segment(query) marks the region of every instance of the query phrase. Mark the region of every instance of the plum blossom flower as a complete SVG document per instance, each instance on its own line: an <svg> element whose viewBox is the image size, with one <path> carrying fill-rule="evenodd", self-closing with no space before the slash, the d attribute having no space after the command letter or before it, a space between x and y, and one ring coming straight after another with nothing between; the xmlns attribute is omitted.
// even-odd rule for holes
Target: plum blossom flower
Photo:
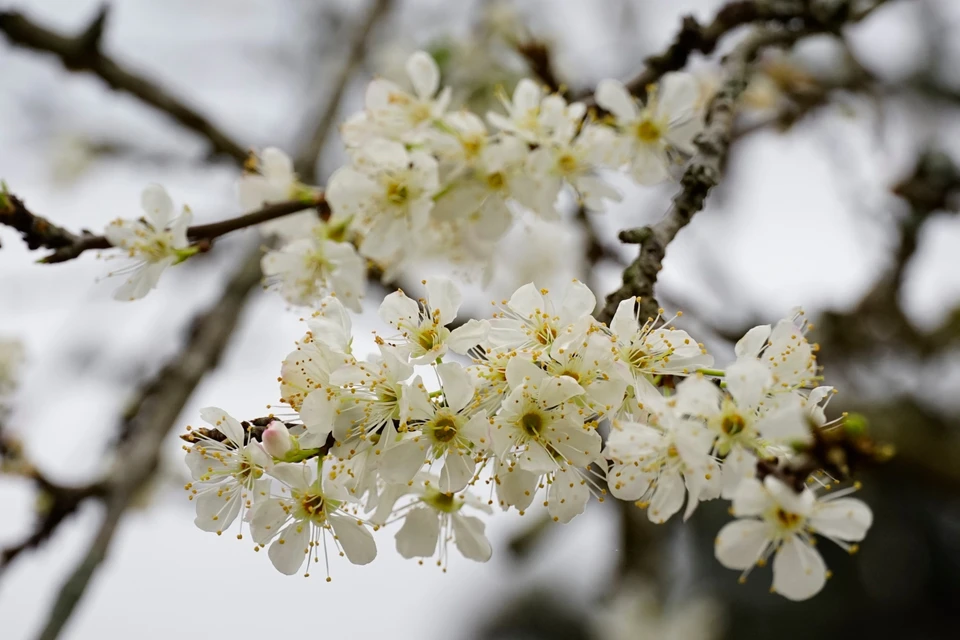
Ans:
<svg viewBox="0 0 960 640"><path fill-rule="evenodd" d="M416 150L408 152L402 144L378 138L353 151L353 165L339 168L330 178L326 196L334 214L352 219L352 224L364 233L359 248L361 254L374 260L385 262L396 261L417 244L429 223L434 196L439 188L438 165L436 159L424 151Z"/></svg>
<svg viewBox="0 0 960 640"><path fill-rule="evenodd" d="M245 171L238 183L238 193L241 206L245 212L255 211L269 204L298 198L311 199L315 196L309 188L301 183L293 168L293 162L287 154L275 147L267 147L257 155L252 155L245 166ZM318 221L316 214L308 209L315 203L304 202L305 211L262 223L259 228L266 234L275 234L287 240L292 240L308 235L311 229Z"/></svg>
<svg viewBox="0 0 960 640"><path fill-rule="evenodd" d="M707 354L702 345L693 340L687 332L666 326L659 317L640 323L639 310L634 297L620 302L610 324L610 331L616 344L617 368L624 380L633 385L638 398L661 395L650 383L650 376L663 375L685 376L695 373L698 369L713 366L713 357Z"/></svg>
<svg viewBox="0 0 960 640"><path fill-rule="evenodd" d="M387 523L392 514L392 521L402 518L404 523L396 535L397 550L404 558L433 557L439 551L438 566L446 567L449 558L448 541L452 539L456 547L464 557L479 562L487 562L492 555L492 548L485 534L485 523L475 516L465 515L462 510L467 507L486 513L492 512L487 503L469 493L457 494L437 490L437 477L421 473L410 484L392 485L386 488L380 497L378 507L371 521L381 524ZM413 495L416 499L398 508L394 508L396 501L405 495Z"/></svg>
<svg viewBox="0 0 960 640"><path fill-rule="evenodd" d="M428 364L444 356L448 348L462 355L486 338L489 328L489 322L474 319L451 331L446 326L455 320L462 301L462 294L454 283L447 278L437 277L425 281L427 298L418 302L408 297L400 290L387 295L380 306L379 313L381 318L401 332L400 336L388 340L397 346L400 352L409 358L411 364Z"/></svg>
<svg viewBox="0 0 960 640"><path fill-rule="evenodd" d="M585 104L578 102L569 104L560 96L555 94L546 96L540 86L533 81L525 78L518 83L511 100L504 96L500 98L507 115L489 112L486 117L492 125L529 143L537 145L549 143L558 140L571 140L586 112Z"/></svg>
<svg viewBox="0 0 960 640"><path fill-rule="evenodd" d="M193 442L188 451L185 459L194 480L185 486L196 505L196 514L195 524L202 530L220 534L229 527L242 511L249 509L261 499L269 489L269 479L263 474L272 469L272 459L253 438L248 443L242 424L220 408L208 407L200 411L202 419L216 429L223 437L222 441L200 430L191 433Z"/></svg>
<svg viewBox="0 0 960 640"><path fill-rule="evenodd" d="M632 177L640 184L652 184L669 179L671 162L669 151L674 150L684 153L691 153L693 140L702 128L702 122L696 108L701 93L695 77L686 73L679 72L666 74L658 85L649 92L646 105L641 107L620 81L607 79L599 82L595 95L598 104L613 114L622 136L624 159L629 166Z"/></svg>
<svg viewBox="0 0 960 640"><path fill-rule="evenodd" d="M516 453L520 468L534 472L552 472L558 467L558 461L564 461L579 467L587 467L600 456L601 438L592 425L584 424L584 412L571 400L584 393L584 389L570 376L552 376L524 358L514 358L508 363L506 376L512 392L504 401L500 412L493 420L491 431L494 452L503 460L510 453Z"/></svg>
<svg viewBox="0 0 960 640"><path fill-rule="evenodd" d="M533 283L529 283L516 290L509 300L503 303L502 312L490 322L489 342L496 348L513 349L541 348L551 345L562 331L577 321L590 316L596 306L596 298L587 286L574 279L568 286L562 300L555 300L547 289L538 289Z"/></svg>
<svg viewBox="0 0 960 640"><path fill-rule="evenodd" d="M527 167L538 188L534 210L546 219L557 220L559 216L555 209L555 204L565 182L572 186L583 205L591 211L601 211L605 208L604 200L619 201L623 198L618 191L602 179L599 174L600 169L618 164L611 151L617 146L615 136L609 128L597 125L587 125L573 138L558 138L552 143L542 144L529 155Z"/></svg>
<svg viewBox="0 0 960 640"><path fill-rule="evenodd" d="M327 473L318 474L314 465L279 463L271 470L271 475L286 486L288 492L278 497L272 496L258 503L251 514L251 532L255 542L261 546L269 545L268 556L277 570L287 575L296 574L307 560L307 576L310 561L318 558L321 546L327 561L329 536L333 547L344 554L351 563L361 565L370 563L377 555L375 541L366 524L348 511L345 504L346 496L340 494Z"/></svg>
<svg viewBox="0 0 960 640"><path fill-rule="evenodd" d="M436 369L441 382L442 403L433 400L419 387L407 388L410 410L406 420L409 432L393 443L387 442L381 467L381 475L388 483L404 483L412 479L425 463L442 460L438 489L446 494L463 490L474 476L478 454L490 448L487 416L478 410L473 381L468 373L456 362L437 364Z"/></svg>
<svg viewBox="0 0 960 640"><path fill-rule="evenodd" d="M314 226L307 236L289 242L278 250L267 251L260 262L266 281L277 285L283 298L292 304L306 306L312 305L325 296L333 294L352 310L359 313L362 309L360 301L366 290L366 265L352 244L331 239L327 223L319 223Z"/></svg>
<svg viewBox="0 0 960 640"><path fill-rule="evenodd" d="M620 499L635 501L648 508L648 517L652 522L663 523L682 508L685 495L689 494L683 520L691 516L699 501L715 498L720 494L720 466L710 454L714 437L702 424L677 417L663 405L653 416L650 424L616 422L611 430L603 455L612 462L607 474L608 486L612 495Z"/></svg>
<svg viewBox="0 0 960 640"><path fill-rule="evenodd" d="M413 93L407 92L396 84L383 78L374 79L368 86L365 99L365 111L349 119L341 128L342 137L349 147L362 146L374 138L385 138L406 143L417 143L422 141L424 134L434 122L443 117L450 103L451 89L447 87L440 90L440 70L433 58L425 51L417 51L406 60L405 68L413 89Z"/></svg>
<svg viewBox="0 0 960 640"><path fill-rule="evenodd" d="M769 369L757 361L739 361L727 368L725 380L727 394L723 393L716 385L702 377L691 377L679 384L675 398L676 407L682 413L704 421L715 436L714 452L725 460L723 467L723 498L731 497L741 479L752 474L756 456L764 457L788 455L792 444L809 440L811 434L802 399L794 395L776 403L769 402L768 393L772 378Z"/></svg>
<svg viewBox="0 0 960 640"><path fill-rule="evenodd" d="M805 600L819 592L825 584L827 572L823 559L814 546L814 535L821 535L852 553L859 547L855 543L863 540L872 523L873 515L868 506L859 500L845 497L850 491L842 491L819 498L808 487L799 492L772 476L767 476L763 481L748 479L741 482L733 499L733 513L738 519L724 526L716 537L715 550L717 559L727 568L742 570L742 582L753 566L764 566L773 554L773 590L791 600Z"/></svg>
<svg viewBox="0 0 960 640"><path fill-rule="evenodd" d="M809 326L802 310L797 310L792 317L781 320L774 326L762 325L750 329L736 344L735 350L738 360L758 360L770 369L772 377L771 393L800 390L818 381L815 347L807 341L805 334Z"/></svg>
<svg viewBox="0 0 960 640"><path fill-rule="evenodd" d="M166 190L161 185L150 185L142 192L141 203L146 216L139 220L116 219L107 226L104 234L111 245L125 250L128 256L136 260L132 266L108 275L129 275L128 280L115 291L114 298L123 301L140 299L156 287L160 277L165 269L186 259L197 251L190 248L186 231L192 220L192 214L187 210L175 218L175 205Z"/></svg>

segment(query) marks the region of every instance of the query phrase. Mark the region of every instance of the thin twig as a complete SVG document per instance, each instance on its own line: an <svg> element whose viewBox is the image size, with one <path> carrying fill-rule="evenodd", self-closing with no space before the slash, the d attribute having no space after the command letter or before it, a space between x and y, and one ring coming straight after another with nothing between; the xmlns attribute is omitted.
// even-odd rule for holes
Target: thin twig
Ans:
<svg viewBox="0 0 960 640"><path fill-rule="evenodd" d="M5 194L6 202L0 201L0 224L5 224L18 230L30 249L47 248L55 250L40 261L49 264L65 262L77 258L86 251L108 249L112 246L105 236L91 234L85 231L78 235L54 224L45 218L29 211L22 200L11 194ZM300 199L269 204L258 210L219 222L192 226L187 229L187 237L194 242L209 242L228 233L310 209L315 209L320 219L329 219L330 210L322 194L318 194L312 204Z"/></svg>
<svg viewBox="0 0 960 640"><path fill-rule="evenodd" d="M328 92L325 92L329 97L316 118L307 143L293 161L298 173L308 181L315 180L319 157L335 119L345 90L352 76L362 63L365 57L367 44L374 26L384 18L392 6L392 0L376 0L351 40L346 56L346 63L342 66Z"/></svg>
<svg viewBox="0 0 960 640"><path fill-rule="evenodd" d="M822 32L832 31L845 24L859 21L887 0L879 0L858 12L854 11L855 2L847 0L738 0L729 2L720 8L710 24L701 25L693 15L683 16L681 27L672 41L665 50L646 59L643 71L623 83L631 93L641 98L646 96L647 88L659 81L664 74L684 69L693 53L712 54L722 38L743 26L754 24L769 24ZM589 106L597 106L593 94L584 94L578 98Z"/></svg>
<svg viewBox="0 0 960 640"><path fill-rule="evenodd" d="M12 44L56 55L68 71L90 73L98 77L114 90L127 92L143 102L168 115L186 128L195 132L207 140L214 155L225 155L242 164L248 155L248 150L216 126L203 115L164 88L141 75L127 69L101 51L101 42L110 8L105 4L86 28L76 35L70 36L45 28L16 11L0 11L0 29Z"/></svg>

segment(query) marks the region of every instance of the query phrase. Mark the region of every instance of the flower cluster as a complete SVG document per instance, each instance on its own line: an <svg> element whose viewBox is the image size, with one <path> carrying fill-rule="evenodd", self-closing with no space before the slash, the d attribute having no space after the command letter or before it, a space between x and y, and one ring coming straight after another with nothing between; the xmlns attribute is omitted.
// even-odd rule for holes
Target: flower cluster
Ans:
<svg viewBox="0 0 960 640"><path fill-rule="evenodd" d="M446 567L450 540L466 558L485 562L493 553L480 515L498 507L523 513L539 502L556 522L566 523L584 511L592 494L602 501L607 494L646 509L651 521L661 524L683 509L687 519L703 500L729 499L737 519L718 535L716 555L725 566L746 570L774 555L774 589L791 600L810 597L823 586L827 571L811 543L816 533L853 550L872 522L869 508L840 492L819 499L809 487L824 475L808 473L791 485L782 472L819 430L832 428L823 411L834 390L821 386L813 345L806 340L802 315L750 330L736 346L737 360L725 370L713 369L713 358L689 334L660 317L640 320L635 299L622 301L609 326L592 318L596 297L584 284L573 280L561 297L528 283L499 304L493 318L456 324L462 294L451 281L441 278L425 281L426 296L415 301L400 290L385 297L379 315L391 329L376 337L376 352L361 360L353 353L351 318L337 297L327 297L307 323L309 330L281 366L280 395L292 413L241 424L217 408L201 414L211 428L190 431L187 457L194 481L187 486L197 503L197 526L221 533L243 514L258 547L269 546L268 555L278 570L290 574L335 549L355 564L369 563L377 554L372 531L397 522L396 547L403 557L435 557ZM474 494L486 485L486 500Z"/></svg>
<svg viewBox="0 0 960 640"><path fill-rule="evenodd" d="M669 178L690 149L690 141L702 126L699 83L689 74L668 74L644 106L638 103L618 81L606 80L598 87L597 102L614 115L600 120L588 114L584 103L570 103L527 79L519 81L511 97L501 96L504 113L490 112L485 119L467 110L451 111L451 88L441 87L439 67L426 52L415 52L406 62L409 90L380 77L367 86L364 109L347 119L340 130L350 162L331 175L324 197L332 215L326 222L309 212L272 222L267 231L278 234L285 244L264 257L264 271L289 303L310 306L331 293L353 310L363 294L367 260L390 274L421 255L445 259L458 264L481 266L489 280L496 246L517 219L529 214L551 222L560 218L556 205L561 192L568 189L590 210L603 210L605 200L619 200L619 193L604 180L604 172L624 170L643 185ZM299 182L289 159L277 149L267 149L252 164L239 185L243 207L252 209L271 202L320 193Z"/></svg>
<svg viewBox="0 0 960 640"><path fill-rule="evenodd" d="M601 211L605 201L621 198L603 175L622 170L640 184L656 183L675 175L692 149L691 140L702 127L702 88L692 74L666 73L659 86L651 87L646 104L639 103L618 80L604 80L597 87L596 102L611 114L599 119L580 102L568 103L560 94L549 94L533 80L521 79L511 97L501 94L503 113L489 112L484 119L468 110L451 110L451 87L441 87L440 68L429 54L419 50L406 61L409 89L379 77L367 86L364 109L347 119L340 131L350 161L331 176L325 192L300 182L290 158L279 149L267 148L250 158L238 186L240 205L249 213L272 203L304 201L304 210L261 224L264 232L279 239L275 248L269 249L261 262L267 283L275 286L290 304L313 307L328 295L336 295L346 307L359 312L365 289L368 263L380 268L388 278L413 260L426 256L482 269L485 282L492 277L496 246L518 219L530 216L551 222L560 218L557 206L561 193L568 190L587 209ZM124 249L136 260L131 277L115 294L119 300L134 300L154 289L163 270L197 252L186 236L189 211L174 219L172 200L160 186L150 186L143 195L144 219L111 222L105 234L111 245ZM317 202L323 202L330 210L317 216Z"/></svg>

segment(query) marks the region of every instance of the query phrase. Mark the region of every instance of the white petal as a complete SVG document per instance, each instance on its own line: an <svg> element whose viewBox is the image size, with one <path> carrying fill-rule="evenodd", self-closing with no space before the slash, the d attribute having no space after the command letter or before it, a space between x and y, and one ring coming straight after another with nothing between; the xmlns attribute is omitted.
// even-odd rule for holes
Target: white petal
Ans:
<svg viewBox="0 0 960 640"><path fill-rule="evenodd" d="M524 77L516 86L513 96L513 107L518 110L525 111L536 109L540 104L542 93L541 88L532 80Z"/></svg>
<svg viewBox="0 0 960 640"><path fill-rule="evenodd" d="M472 376L457 362L446 362L435 366L440 378L445 400L449 408L455 412L459 412L471 402L474 396L474 385Z"/></svg>
<svg viewBox="0 0 960 640"><path fill-rule="evenodd" d="M244 444L244 431L242 426L239 421L232 417L223 410L217 407L208 407L200 410L200 417L209 424L215 427L235 444L240 445Z"/></svg>
<svg viewBox="0 0 960 640"><path fill-rule="evenodd" d="M417 51L408 58L405 66L408 75L418 96L422 99L430 98L434 95L439 87L440 71L432 56L423 51Z"/></svg>
<svg viewBox="0 0 960 640"><path fill-rule="evenodd" d="M195 499L197 515L194 523L202 530L209 532L221 532L231 525L239 513L242 504L238 490L220 495L214 490L203 494Z"/></svg>
<svg viewBox="0 0 960 640"><path fill-rule="evenodd" d="M639 323L636 316L635 307L635 298L629 298L629 299L621 301L613 318L610 324L610 328L621 343L628 343L639 331Z"/></svg>
<svg viewBox="0 0 960 640"><path fill-rule="evenodd" d="M260 155L260 170L263 176L276 185L283 185L289 188L294 179L293 168L293 164L291 158L280 149L273 147L268 147L263 150Z"/></svg>
<svg viewBox="0 0 960 640"><path fill-rule="evenodd" d="M518 390L525 385L538 386L549 376L528 358L521 355L512 358L508 361L505 373L507 382L510 388L514 390Z"/></svg>
<svg viewBox="0 0 960 640"><path fill-rule="evenodd" d="M404 523L395 535L397 550L404 558L429 557L433 556L436 550L440 532L440 519L439 514L429 507L419 507L411 510L404 519Z"/></svg>
<svg viewBox="0 0 960 640"><path fill-rule="evenodd" d="M771 541L768 537L768 528L765 523L754 519L744 519L730 522L721 529L715 541L715 555L719 562L724 566L731 569L744 570L755 565Z"/></svg>
<svg viewBox="0 0 960 640"><path fill-rule="evenodd" d="M658 103L657 108L658 113L668 116L671 120L688 115L693 111L700 97L700 87L696 77L691 74L683 72L672 72L664 75L659 84L659 90L657 98Z"/></svg>
<svg viewBox="0 0 960 640"><path fill-rule="evenodd" d="M826 580L826 567L820 554L811 546L799 540L796 536L792 536L783 543L775 556L773 564L773 587L776 592L791 600L798 601L810 598L822 589Z"/></svg>
<svg viewBox="0 0 960 640"><path fill-rule="evenodd" d="M333 430L337 411L337 401L331 397L327 389L317 389L308 394L301 405L299 413L307 431L316 438L323 438Z"/></svg>
<svg viewBox="0 0 960 640"><path fill-rule="evenodd" d="M466 323L450 332L447 342L448 346L454 353L464 354L470 349L476 346L487 339L490 331L490 323L485 319L471 319Z"/></svg>
<svg viewBox="0 0 960 640"><path fill-rule="evenodd" d="M375 541L369 529L356 519L349 516L337 514L328 514L327 519L332 527L338 542L348 560L355 565L364 565L370 563L376 558L377 552Z"/></svg>
<svg viewBox="0 0 960 640"><path fill-rule="evenodd" d="M303 563L308 551L310 524L295 521L283 529L271 545L268 552L269 557L276 569L285 575L292 575L298 572Z"/></svg>
<svg viewBox="0 0 960 640"><path fill-rule="evenodd" d="M680 474L674 470L665 470L658 478L656 487L648 508L648 517L651 522L658 523L663 523L679 511L683 503L686 492L686 487Z"/></svg>
<svg viewBox="0 0 960 640"><path fill-rule="evenodd" d="M158 230L166 228L166 227L174 215L174 205L172 200L165 188L157 184L151 184L144 189L141 196L141 205L146 215L147 220Z"/></svg>
<svg viewBox="0 0 960 640"><path fill-rule="evenodd" d="M395 327L400 328L403 324L408 330L411 326L418 326L420 309L416 301L408 297L401 291L395 291L385 297L379 309L379 314L382 320Z"/></svg>
<svg viewBox="0 0 960 640"><path fill-rule="evenodd" d="M850 498L841 498L834 500L827 500L819 502L809 519L809 523L817 532L830 537L847 541L862 541L873 522L873 514L868 505L858 499Z"/></svg>
<svg viewBox="0 0 960 640"><path fill-rule="evenodd" d="M426 286L428 303L432 311L439 312L439 325L446 325L454 320L462 302L462 295L458 287L450 279L439 277L428 279Z"/></svg>
<svg viewBox="0 0 960 640"><path fill-rule="evenodd" d="M470 516L462 516L458 514L452 514L452 524L455 545L464 557L479 562L486 562L492 555L492 548L489 541L485 536L485 525L480 519Z"/></svg>
<svg viewBox="0 0 960 640"><path fill-rule="evenodd" d="M554 476L552 483L548 486L547 497L547 510L559 523L568 523L576 516L584 512L590 494L585 482L574 469L568 467L559 470Z"/></svg>
<svg viewBox="0 0 960 640"><path fill-rule="evenodd" d="M587 286L578 280L574 280L568 287L564 298L560 315L562 324L572 323L580 319L593 313L596 306L596 300L595 296Z"/></svg>
<svg viewBox="0 0 960 640"><path fill-rule="evenodd" d="M388 444L382 456L380 472L383 479L389 483L404 483L410 481L422 467L426 460L426 455L423 444L412 439L408 439L394 444Z"/></svg>
<svg viewBox="0 0 960 640"><path fill-rule="evenodd" d="M755 478L745 478L740 481L733 497L733 514L739 517L752 516L761 516L771 504L771 497L765 489L763 484Z"/></svg>
<svg viewBox="0 0 960 640"><path fill-rule="evenodd" d="M540 475L526 471L518 467L511 468L502 466L497 475L497 493L500 500L506 505L513 506L520 511L526 510L533 501Z"/></svg>
<svg viewBox="0 0 960 640"><path fill-rule="evenodd" d="M288 519L288 514L280 500L270 499L256 505L252 513L251 524L251 533L255 542L264 545L277 535L283 524Z"/></svg>
<svg viewBox="0 0 960 640"><path fill-rule="evenodd" d="M445 459L440 477L439 486L440 491L446 493L453 493L463 490L474 476L476 464L472 456L469 452L454 449L449 451Z"/></svg>
<svg viewBox="0 0 960 640"><path fill-rule="evenodd" d="M724 379L728 390L741 410L747 410L758 406L771 382L771 374L768 367L756 360L739 360L728 368Z"/></svg>
<svg viewBox="0 0 960 640"><path fill-rule="evenodd" d="M638 109L634 99L627 91L623 84L619 81L610 79L603 79L597 85L595 92L595 98L598 105L613 114L621 123L628 122L636 118Z"/></svg>
<svg viewBox="0 0 960 640"><path fill-rule="evenodd" d="M736 343L735 350L735 354L738 358L757 358L760 351L769 337L771 332L771 325L761 325L752 328Z"/></svg>
<svg viewBox="0 0 960 640"><path fill-rule="evenodd" d="M584 389L572 378L568 376L553 376L545 379L541 382L539 390L538 398L541 404L545 407L553 407L558 406L573 397L578 396L584 393Z"/></svg>
<svg viewBox="0 0 960 640"><path fill-rule="evenodd" d="M612 464L607 474L607 481L611 494L618 499L632 501L639 500L646 492L654 478L651 474L645 473L638 465L631 463L624 464Z"/></svg>

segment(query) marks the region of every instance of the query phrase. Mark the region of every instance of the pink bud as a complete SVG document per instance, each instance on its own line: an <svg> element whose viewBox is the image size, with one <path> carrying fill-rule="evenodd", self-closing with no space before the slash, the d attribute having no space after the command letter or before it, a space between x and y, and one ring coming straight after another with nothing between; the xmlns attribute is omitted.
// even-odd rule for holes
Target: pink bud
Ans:
<svg viewBox="0 0 960 640"><path fill-rule="evenodd" d="M265 451L275 458L282 459L293 447L292 439L285 424L279 421L272 421L264 431L262 435L262 444Z"/></svg>

